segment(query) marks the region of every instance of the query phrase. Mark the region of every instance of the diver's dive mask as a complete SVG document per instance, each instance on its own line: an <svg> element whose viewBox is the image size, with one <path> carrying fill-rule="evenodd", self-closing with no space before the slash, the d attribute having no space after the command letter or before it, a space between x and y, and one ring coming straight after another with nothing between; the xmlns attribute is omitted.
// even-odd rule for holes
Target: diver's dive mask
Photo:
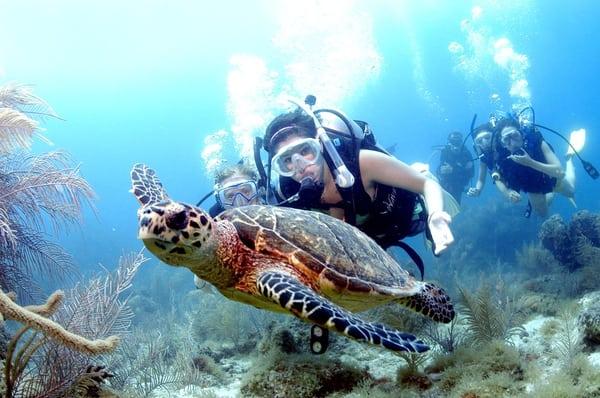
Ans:
<svg viewBox="0 0 600 398"><path fill-rule="evenodd" d="M258 187L257 182L253 180L238 180L222 185L215 185L215 193L218 203L225 209L243 206L250 204L252 201L257 199L260 193Z"/></svg>
<svg viewBox="0 0 600 398"><path fill-rule="evenodd" d="M311 138L303 138L282 147L273 157L271 162L273 171L282 176L287 177L291 177L298 173L302 173L306 167L316 164L321 165L323 160L320 143L317 139Z"/></svg>
<svg viewBox="0 0 600 398"><path fill-rule="evenodd" d="M492 145L492 133L488 131L481 131L476 135L474 139L474 143L479 152L484 152L490 150L490 149Z"/></svg>
<svg viewBox="0 0 600 398"><path fill-rule="evenodd" d="M322 144L330 160L329 164L337 186L343 188L348 188L353 186L355 179L351 172L350 172L341 158L334 145L334 144L327 134L327 131L324 125L316 115L319 111L313 112L311 108L314 104L316 100L313 96L309 96L304 103L294 98L287 99L299 107L308 115L313 119L316 131L316 137ZM325 111L321 118L327 113L334 113L329 110L321 110Z"/></svg>
<svg viewBox="0 0 600 398"><path fill-rule="evenodd" d="M449 134L448 139L448 144L447 144L449 149L454 151L458 151L462 148L463 144L463 138L461 133L457 132L453 132Z"/></svg>
<svg viewBox="0 0 600 398"><path fill-rule="evenodd" d="M501 133L500 139L502 146L512 151L516 148L519 148L523 143L523 137L521 133L517 128L512 127L508 127L503 129Z"/></svg>

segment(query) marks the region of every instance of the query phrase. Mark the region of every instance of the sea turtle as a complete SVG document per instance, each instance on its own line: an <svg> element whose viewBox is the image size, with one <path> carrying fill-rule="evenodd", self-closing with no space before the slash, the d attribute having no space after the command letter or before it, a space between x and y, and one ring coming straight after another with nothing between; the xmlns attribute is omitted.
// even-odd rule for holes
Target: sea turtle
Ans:
<svg viewBox="0 0 600 398"><path fill-rule="evenodd" d="M142 206L138 211L139 237L153 254L169 265L187 267L198 277L211 283L227 298L272 311L290 313L304 320L341 333L351 338L397 351L422 352L428 350L428 346L413 335L395 330L384 325L363 320L353 313L394 301L441 322L450 322L455 314L449 298L441 288L415 279L370 238L357 229L342 221L321 213L282 207L255 205L231 209L212 219L205 211L193 206L171 200L153 170L142 164L136 164L131 171L132 191Z"/></svg>

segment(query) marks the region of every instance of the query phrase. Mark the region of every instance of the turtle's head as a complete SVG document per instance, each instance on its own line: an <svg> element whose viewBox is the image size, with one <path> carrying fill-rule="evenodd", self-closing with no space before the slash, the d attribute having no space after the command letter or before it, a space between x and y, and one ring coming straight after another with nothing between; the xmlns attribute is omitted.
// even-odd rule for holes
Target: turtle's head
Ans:
<svg viewBox="0 0 600 398"><path fill-rule="evenodd" d="M161 260L171 265L191 267L215 257L215 244L213 219L201 209L182 203L169 200L165 200L144 206L138 211L139 227L138 236L149 250Z"/></svg>

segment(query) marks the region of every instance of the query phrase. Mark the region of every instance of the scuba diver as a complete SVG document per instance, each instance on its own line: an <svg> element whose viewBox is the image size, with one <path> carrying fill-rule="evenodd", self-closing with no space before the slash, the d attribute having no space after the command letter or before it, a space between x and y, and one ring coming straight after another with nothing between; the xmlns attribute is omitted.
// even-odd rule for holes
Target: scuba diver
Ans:
<svg viewBox="0 0 600 398"><path fill-rule="evenodd" d="M234 165L229 165L222 168L216 172L214 180L215 183L213 191L204 196L195 206L199 206L209 197L214 195L215 203L208 211L210 216L214 218L224 211L232 208L249 205L264 204L265 202L264 196L265 190L262 186L256 170L241 160ZM207 283L194 275L194 284L197 289L204 289Z"/></svg>
<svg viewBox="0 0 600 398"><path fill-rule="evenodd" d="M581 159L578 152L582 149L585 141L585 130L578 130L571 133L566 159L566 166L564 170L553 149L544 139L537 127L543 128L564 137L555 131L533 123L519 121L516 117L509 116L500 118L494 117L487 123L477 128L473 133L475 146L481 158L479 178L474 188L469 189L469 196L477 196L483 187L486 168L490 171L495 184L499 191L513 203L521 201L521 191L528 194L528 206L526 217L531 211L543 217L547 215L549 206L556 192L567 197L574 206L575 178L573 155L580 157L585 169L592 178L597 178L597 171L591 164Z"/></svg>
<svg viewBox="0 0 600 398"><path fill-rule="evenodd" d="M471 197L479 196L485 185L486 177L487 173L491 174L493 179L497 179L498 175L495 171L495 166L494 153L492 147L492 140L494 128L493 124L488 122L476 128L472 133L474 145L474 147L480 161L478 176L475 186L471 187L467 190L467 195Z"/></svg>
<svg viewBox="0 0 600 398"><path fill-rule="evenodd" d="M533 212L543 217L547 215L549 206L555 193L559 193L567 197L575 205L573 198L575 191L575 174L572 156L567 156L566 169L562 168L560 161L550 146L544 139L539 131L535 129L523 129L516 120L508 118L500 121L496 127L497 139L494 145L508 152L508 156L500 157L498 161L498 167L499 179L496 185L510 201L514 203L521 200L520 191L526 192Z"/></svg>
<svg viewBox="0 0 600 398"><path fill-rule="evenodd" d="M460 205L463 192L469 181L473 176L473 159L471 153L463 144L463 134L457 131L449 133L447 144L441 148L440 159L440 163L437 169L437 174L441 187L451 194Z"/></svg>
<svg viewBox="0 0 600 398"><path fill-rule="evenodd" d="M257 171L253 168L241 161L236 164L227 166L219 170L215 175L215 182L214 189L197 203L199 207L209 196L214 195L215 203L209 210L209 216L214 217L228 209L241 206L265 203L264 195L265 191L261 184Z"/></svg>
<svg viewBox="0 0 600 398"><path fill-rule="evenodd" d="M443 191L438 183L393 157L377 146L371 131L365 122L351 120L335 109L311 109L317 99L309 95L304 104L291 99L299 108L277 116L266 129L262 145L269 155L269 168L278 175L275 185L280 204L300 208L322 210L359 228L384 248L400 246L411 256L423 274L422 261L413 249L400 240L425 232L432 243L434 255L439 255L455 240L448 226L452 218L444 209Z"/></svg>

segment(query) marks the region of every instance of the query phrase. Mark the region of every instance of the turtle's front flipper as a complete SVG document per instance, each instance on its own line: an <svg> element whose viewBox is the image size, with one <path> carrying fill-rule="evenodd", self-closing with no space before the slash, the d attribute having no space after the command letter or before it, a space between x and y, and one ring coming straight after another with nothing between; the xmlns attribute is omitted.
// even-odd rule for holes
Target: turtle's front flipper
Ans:
<svg viewBox="0 0 600 398"><path fill-rule="evenodd" d="M296 279L286 274L273 271L268 271L261 274L257 279L257 286L260 294L285 308L301 319L312 322L325 328L334 330L356 340L382 346L395 351L422 352L427 351L429 348L423 341L417 340L415 336L389 328L381 324L367 322L334 304L301 283Z"/></svg>
<svg viewBox="0 0 600 398"><path fill-rule="evenodd" d="M134 165L131 171L131 175L132 189L130 190L137 198L141 205L146 205L156 203L168 199L168 196L162 184L156 175L155 171L147 166L148 165L138 163Z"/></svg>
<svg viewBox="0 0 600 398"><path fill-rule="evenodd" d="M430 283L422 283L420 292L412 296L399 299L398 302L413 310L429 317L437 322L448 323L454 319L455 313L450 297L446 294L444 290Z"/></svg>

